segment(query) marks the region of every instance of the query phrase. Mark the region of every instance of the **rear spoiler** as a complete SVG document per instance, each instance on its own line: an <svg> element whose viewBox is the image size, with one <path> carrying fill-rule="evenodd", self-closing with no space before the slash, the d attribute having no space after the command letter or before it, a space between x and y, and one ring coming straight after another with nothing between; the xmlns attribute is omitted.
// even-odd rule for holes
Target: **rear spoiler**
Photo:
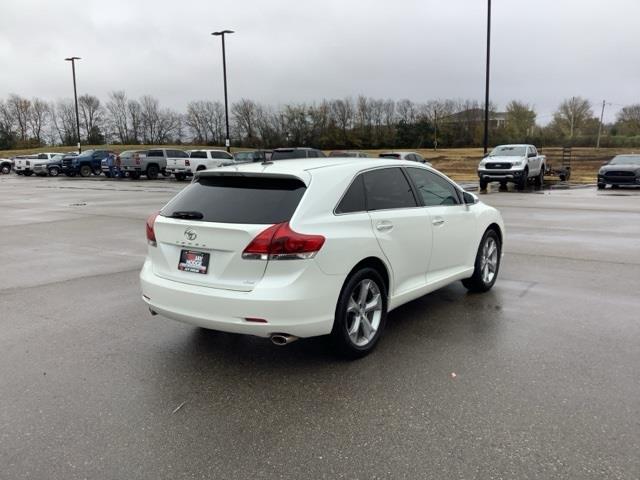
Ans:
<svg viewBox="0 0 640 480"><path fill-rule="evenodd" d="M226 176L226 177L271 178L297 180L303 182L307 187L309 184L309 179L305 179L295 175L281 173L261 172L246 171L230 170L216 169L214 170L203 170L194 174L193 182L194 182L201 177L212 177L216 176L221 177Z"/></svg>

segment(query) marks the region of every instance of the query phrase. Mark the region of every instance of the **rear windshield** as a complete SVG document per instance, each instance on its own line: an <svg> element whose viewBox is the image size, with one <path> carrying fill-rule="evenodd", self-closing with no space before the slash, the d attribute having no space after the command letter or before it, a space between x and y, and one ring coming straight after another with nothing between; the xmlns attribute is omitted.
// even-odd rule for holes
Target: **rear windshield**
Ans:
<svg viewBox="0 0 640 480"><path fill-rule="evenodd" d="M379 155L379 158L383 158L400 159L401 157L401 155L397 153L383 153Z"/></svg>
<svg viewBox="0 0 640 480"><path fill-rule="evenodd" d="M307 155L305 150L275 150L272 155L271 160L295 159L302 158L306 158Z"/></svg>
<svg viewBox="0 0 640 480"><path fill-rule="evenodd" d="M198 212L202 214L201 221L224 223L249 224L275 224L290 220L306 189L302 180L262 177L222 176L205 176L192 183L162 209L161 215L169 217L178 216L175 212Z"/></svg>

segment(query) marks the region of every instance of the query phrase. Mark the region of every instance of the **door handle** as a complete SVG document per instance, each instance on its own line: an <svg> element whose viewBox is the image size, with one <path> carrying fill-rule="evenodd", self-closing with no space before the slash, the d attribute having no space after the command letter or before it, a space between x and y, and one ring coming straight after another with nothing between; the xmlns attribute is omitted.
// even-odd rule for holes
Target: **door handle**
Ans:
<svg viewBox="0 0 640 480"><path fill-rule="evenodd" d="M379 231L384 232L389 231L393 229L393 224L390 222L381 222L376 225L376 229Z"/></svg>
<svg viewBox="0 0 640 480"><path fill-rule="evenodd" d="M445 221L443 218L439 217L436 218L432 220L432 224L435 226L437 226L441 225L445 223Z"/></svg>

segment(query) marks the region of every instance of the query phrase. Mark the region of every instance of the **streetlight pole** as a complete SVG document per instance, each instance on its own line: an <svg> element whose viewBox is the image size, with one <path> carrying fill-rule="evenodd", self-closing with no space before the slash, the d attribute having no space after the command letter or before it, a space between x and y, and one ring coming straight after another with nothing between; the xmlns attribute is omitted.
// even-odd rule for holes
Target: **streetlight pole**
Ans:
<svg viewBox="0 0 640 480"><path fill-rule="evenodd" d="M488 151L489 121L489 92L490 70L490 48L491 26L491 0L488 0L487 21L487 36L486 59L486 68L485 91L485 101L484 124L484 139L483 143L484 151L484 155L486 155Z"/></svg>
<svg viewBox="0 0 640 480"><path fill-rule="evenodd" d="M229 124L228 105L227 86L226 63L225 40L225 34L231 34L235 32L231 30L223 30L221 31L213 32L212 35L215 36L221 36L222 40L223 73L224 85L225 116L226 130L226 134L225 145L228 153L230 151L230 145Z"/></svg>
<svg viewBox="0 0 640 480"><path fill-rule="evenodd" d="M600 142L602 130L603 123L603 119L606 102L607 101L603 100L599 126L597 138L597 142L596 149L600 149Z"/></svg>
<svg viewBox="0 0 640 480"><path fill-rule="evenodd" d="M65 61L70 61L72 65L73 82L74 90L75 109L76 119L76 123L77 143L78 153L81 153L80 131L79 122L79 115L77 93L76 81L75 68L75 60L79 60L82 58L73 56L73 57L65 58Z"/></svg>

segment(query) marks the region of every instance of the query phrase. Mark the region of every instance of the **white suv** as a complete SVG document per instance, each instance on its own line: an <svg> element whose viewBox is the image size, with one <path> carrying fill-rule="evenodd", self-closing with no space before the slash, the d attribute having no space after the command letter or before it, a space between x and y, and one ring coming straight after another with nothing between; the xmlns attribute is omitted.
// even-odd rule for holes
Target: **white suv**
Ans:
<svg viewBox="0 0 640 480"><path fill-rule="evenodd" d="M209 329L268 337L276 344L286 344L298 338L331 334L338 347L349 356L363 356L374 347L384 329L387 311L460 279L472 291L487 291L493 286L499 270L504 228L500 213L463 190L438 171L415 162L379 159L321 158L262 164L253 163L199 172L193 182L147 221L148 254L140 275L143 298L153 313Z"/></svg>

